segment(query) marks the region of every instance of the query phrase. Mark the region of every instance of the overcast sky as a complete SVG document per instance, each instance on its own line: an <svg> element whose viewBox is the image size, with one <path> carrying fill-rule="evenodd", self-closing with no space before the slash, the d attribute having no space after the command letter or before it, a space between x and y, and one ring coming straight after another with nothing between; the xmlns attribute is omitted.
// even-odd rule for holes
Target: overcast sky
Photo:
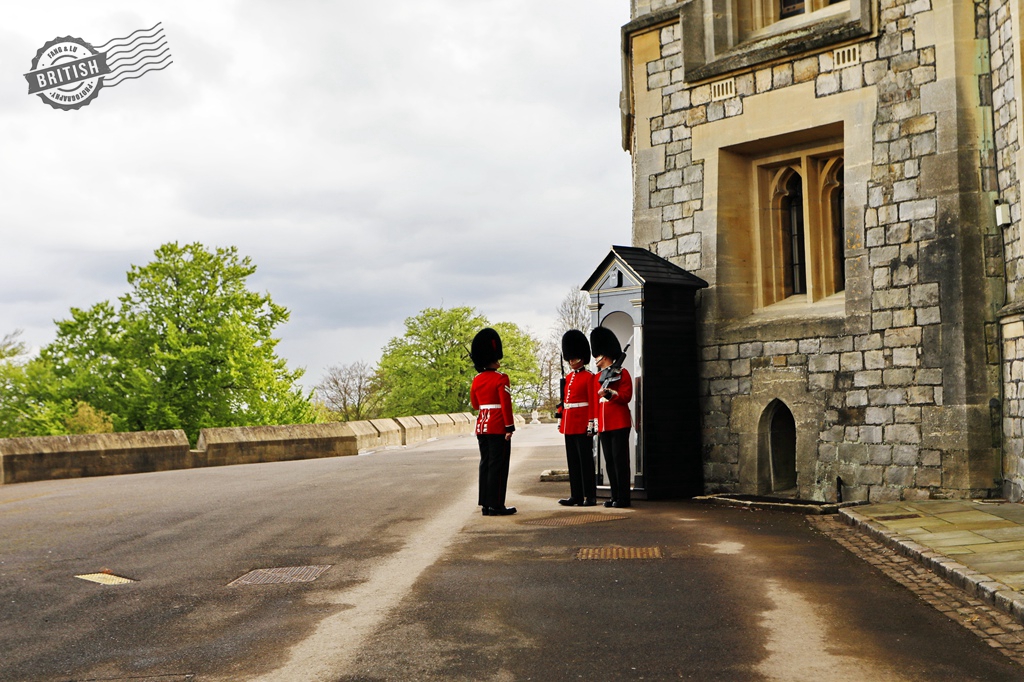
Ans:
<svg viewBox="0 0 1024 682"><path fill-rule="evenodd" d="M629 0L376 0L221 2L98 1L6 3L0 25L0 151L0 335L23 328L23 341L36 348L54 339L54 320L125 292L128 267L148 262L158 245L171 241L236 247L259 267L249 284L291 310L290 322L278 329L279 353L313 386L329 365L378 361L383 344L404 330L403 321L428 306L473 306L493 322L510 321L546 337L559 301L588 277L613 244L630 243L630 160L619 144L619 28L628 20ZM55 110L28 92L25 77L38 48L58 36L76 36L96 46L162 21L173 59L171 67L104 90L89 105L74 111Z"/></svg>

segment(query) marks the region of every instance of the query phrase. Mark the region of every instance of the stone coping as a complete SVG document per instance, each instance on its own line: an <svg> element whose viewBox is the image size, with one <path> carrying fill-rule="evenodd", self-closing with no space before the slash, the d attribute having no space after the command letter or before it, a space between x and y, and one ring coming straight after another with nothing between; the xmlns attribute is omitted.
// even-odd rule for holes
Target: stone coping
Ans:
<svg viewBox="0 0 1024 682"><path fill-rule="evenodd" d="M865 502L856 501L837 503L820 502L794 499L790 500L782 498L773 499L765 497L724 493L704 496L698 496L691 499L695 501L725 506L755 510L773 510L800 513L807 515L825 515L836 514L840 509L865 504Z"/></svg>
<svg viewBox="0 0 1024 682"><path fill-rule="evenodd" d="M188 468L355 455L384 449L408 446L436 438L469 435L474 432L475 418L470 412L334 423L210 428L201 430L196 448L191 450L185 432L178 430L0 439L0 484L79 477L149 472Z"/></svg>

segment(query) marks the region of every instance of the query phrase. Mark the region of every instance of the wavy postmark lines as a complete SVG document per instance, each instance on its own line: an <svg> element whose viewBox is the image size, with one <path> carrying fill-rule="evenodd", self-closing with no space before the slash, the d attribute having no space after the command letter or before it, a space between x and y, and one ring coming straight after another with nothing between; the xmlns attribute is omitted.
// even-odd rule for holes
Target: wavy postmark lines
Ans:
<svg viewBox="0 0 1024 682"><path fill-rule="evenodd" d="M32 62L32 70L24 75L29 85L29 94L38 96L53 108L67 110L79 109L91 103L104 87L110 88L152 72L162 70L173 63L161 23L150 28L138 30L124 37L110 40L98 47L94 47L82 39L69 36L53 39L40 48Z"/></svg>

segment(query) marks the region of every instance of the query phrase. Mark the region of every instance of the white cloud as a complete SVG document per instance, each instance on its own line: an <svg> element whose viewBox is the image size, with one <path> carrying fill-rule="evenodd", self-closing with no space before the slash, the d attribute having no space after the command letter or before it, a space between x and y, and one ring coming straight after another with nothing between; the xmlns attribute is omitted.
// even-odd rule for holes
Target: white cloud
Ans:
<svg viewBox="0 0 1024 682"><path fill-rule="evenodd" d="M1 181L6 196L0 207L4 267L0 271L0 333L24 327L26 342L40 346L53 338L52 320L125 291L124 273L167 240L236 246L259 266L251 284L291 310L278 350L294 366L306 366L309 385L331 364L376 360L387 339L402 331L402 320L429 305L471 305L492 319L516 322L543 336L563 295L587 277L613 243L629 243L630 221L629 157L618 148L619 28L628 18L627 0L478 0L400 0L392 3L328 2L165 3L109 0L95 3L52 2L18 5L0 33L0 60L9 75L0 82ZM23 74L39 46L57 36L72 35L97 44L162 20L175 62L170 68L102 91L89 107L57 112L28 94Z"/></svg>

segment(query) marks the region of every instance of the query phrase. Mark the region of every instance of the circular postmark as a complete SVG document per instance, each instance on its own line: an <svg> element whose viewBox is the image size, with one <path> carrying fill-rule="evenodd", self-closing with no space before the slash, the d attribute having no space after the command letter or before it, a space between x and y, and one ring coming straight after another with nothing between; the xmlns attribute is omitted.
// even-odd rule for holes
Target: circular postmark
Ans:
<svg viewBox="0 0 1024 682"><path fill-rule="evenodd" d="M29 82L29 94L38 94L43 101L56 109L71 110L78 109L90 103L98 94L103 85L103 75L109 72L104 55L82 39L67 36L53 39L40 48L32 62L32 71L25 76Z"/></svg>

